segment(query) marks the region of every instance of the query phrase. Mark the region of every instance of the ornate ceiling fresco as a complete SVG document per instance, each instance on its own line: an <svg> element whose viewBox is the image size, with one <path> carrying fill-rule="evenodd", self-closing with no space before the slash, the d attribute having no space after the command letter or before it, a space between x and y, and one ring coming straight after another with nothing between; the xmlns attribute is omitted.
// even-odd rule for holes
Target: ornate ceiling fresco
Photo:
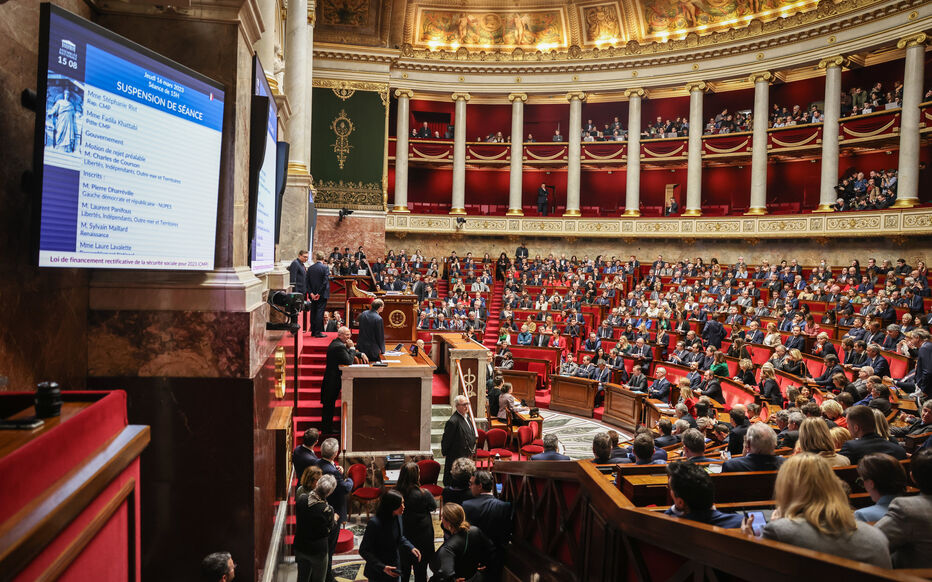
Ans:
<svg viewBox="0 0 932 582"><path fill-rule="evenodd" d="M463 0L317 0L317 40L367 46L397 46L405 45L434 50L501 50L562 51L571 46L604 48L623 45L631 41L649 42L683 38L692 31L699 35L747 26L751 21L765 22L812 10L819 4L818 0L582 0L575 2L562 2L555 0L531 0L474 2Z"/></svg>

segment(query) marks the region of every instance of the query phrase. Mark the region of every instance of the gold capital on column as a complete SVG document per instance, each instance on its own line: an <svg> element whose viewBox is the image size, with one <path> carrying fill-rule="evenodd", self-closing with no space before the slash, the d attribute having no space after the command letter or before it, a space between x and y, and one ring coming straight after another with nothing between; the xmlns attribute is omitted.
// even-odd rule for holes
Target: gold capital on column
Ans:
<svg viewBox="0 0 932 582"><path fill-rule="evenodd" d="M772 72L766 71L761 72L751 73L753 74L749 75L748 80L753 83L764 82L769 82L775 79L775 77Z"/></svg>
<svg viewBox="0 0 932 582"><path fill-rule="evenodd" d="M568 92L565 97L567 101L579 100L581 101L585 100L587 96L585 92L579 91L575 91L571 92Z"/></svg>
<svg viewBox="0 0 932 582"><path fill-rule="evenodd" d="M528 97L526 93L512 93L508 95L508 100L511 102L518 100L525 102L527 101Z"/></svg>
<svg viewBox="0 0 932 582"><path fill-rule="evenodd" d="M316 4L314 0L309 0L307 7L307 22L310 26L314 27L316 23Z"/></svg>
<svg viewBox="0 0 932 582"><path fill-rule="evenodd" d="M818 69L827 69L833 67L848 67L850 64L849 60L845 57L841 55L835 55L837 56L828 57L821 60L818 64Z"/></svg>
<svg viewBox="0 0 932 582"><path fill-rule="evenodd" d="M647 91L642 88L638 87L636 88L630 88L625 90L624 93L625 97L630 98L634 96L643 98L647 96Z"/></svg>
<svg viewBox="0 0 932 582"><path fill-rule="evenodd" d="M396 98L406 97L410 99L414 98L414 92L410 89L396 89L394 93Z"/></svg>
<svg viewBox="0 0 932 582"><path fill-rule="evenodd" d="M693 82L687 83L685 87L687 91L691 93L694 91L700 91L704 92L708 88L708 84L703 81L695 81Z"/></svg>
<svg viewBox="0 0 932 582"><path fill-rule="evenodd" d="M902 49L914 46L928 44L930 39L926 33L922 32L923 33L916 33L903 38L897 42L897 48Z"/></svg>
<svg viewBox="0 0 932 582"><path fill-rule="evenodd" d="M451 95L451 100L456 101L463 100L467 102L470 100L470 94L463 92L456 92Z"/></svg>

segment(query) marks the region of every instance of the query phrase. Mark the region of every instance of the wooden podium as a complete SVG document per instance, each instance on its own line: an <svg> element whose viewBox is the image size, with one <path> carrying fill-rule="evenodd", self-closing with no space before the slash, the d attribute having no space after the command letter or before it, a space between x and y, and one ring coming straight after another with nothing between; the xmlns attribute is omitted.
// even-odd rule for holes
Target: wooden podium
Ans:
<svg viewBox="0 0 932 582"><path fill-rule="evenodd" d="M438 364L438 371L449 373L450 383L450 405L459 394L466 394L470 399L476 419L484 419L486 414L486 385L490 352L484 345L463 338L461 332L449 332L447 333L435 333L432 337L432 357ZM463 373L463 382L461 383L456 367L458 361Z"/></svg>
<svg viewBox="0 0 932 582"><path fill-rule="evenodd" d="M605 404L602 421L614 425L633 432L643 419L645 395L636 393L617 384L604 384L605 392Z"/></svg>
<svg viewBox="0 0 932 582"><path fill-rule="evenodd" d="M555 376L551 376L551 398L550 409L592 418L595 399L598 390L598 382L591 379L568 376Z"/></svg>
<svg viewBox="0 0 932 582"><path fill-rule="evenodd" d="M387 366L354 365L342 367L342 396L344 409L343 438L346 453L361 453L374 456L401 453L413 456L428 456L432 455L430 437L433 363L425 353L414 358L405 350L401 356L384 355Z"/></svg>
<svg viewBox="0 0 932 582"><path fill-rule="evenodd" d="M417 297L413 295L404 295L381 293L376 293L360 290L354 281L349 289L346 300L346 321L350 322L351 330L358 330L358 316L369 307L375 298L381 298L385 304L382 314L386 349L391 349L397 343L413 343L417 338Z"/></svg>

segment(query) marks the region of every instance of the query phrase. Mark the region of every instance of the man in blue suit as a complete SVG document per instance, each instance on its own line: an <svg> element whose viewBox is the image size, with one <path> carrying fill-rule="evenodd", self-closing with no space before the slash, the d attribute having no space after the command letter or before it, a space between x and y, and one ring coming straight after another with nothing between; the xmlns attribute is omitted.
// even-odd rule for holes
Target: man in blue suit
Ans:
<svg viewBox="0 0 932 582"><path fill-rule="evenodd" d="M303 297L307 292L307 271L306 264L310 254L304 250L300 250L296 259L289 265L288 270L290 274L290 282L294 293L300 293Z"/></svg>
<svg viewBox="0 0 932 582"><path fill-rule="evenodd" d="M721 344L726 336L726 332L722 324L716 320L712 319L707 321L703 329L702 336L707 343L707 345L713 346L717 349L721 349Z"/></svg>
<svg viewBox="0 0 932 582"><path fill-rule="evenodd" d="M324 475L332 475L336 481L336 486L334 490L326 500L339 517L337 525L344 523L347 518L347 497L353 489L354 483L352 479L344 477L342 467L336 464L335 460L339 452L339 442L334 438L327 438L321 445L321 458L318 465ZM331 580L332 559L338 540L340 527L335 527L328 540L329 550L329 556L327 576Z"/></svg>
<svg viewBox="0 0 932 582"><path fill-rule="evenodd" d="M559 442L557 436L553 434L548 434L543 437L543 444L544 452L532 456L529 460L536 461L565 460L571 460L569 457L558 452Z"/></svg>
<svg viewBox="0 0 932 582"><path fill-rule="evenodd" d="M464 501L462 505L468 522L477 527L492 541L503 557L505 547L510 540L513 528L513 509L511 503L497 499L493 496L494 480L492 474L487 471L477 471L471 479L470 488L474 497ZM500 571L490 571L482 579L498 580L500 576Z"/></svg>
<svg viewBox="0 0 932 582"><path fill-rule="evenodd" d="M655 371L656 379L649 391L649 397L655 399L661 400L668 403L670 402L671 385L669 381L665 378L666 374L666 370L662 367L658 367Z"/></svg>
<svg viewBox="0 0 932 582"><path fill-rule="evenodd" d="M326 336L323 332L323 317L330 291L330 270L324 262L324 253L318 250L315 254L315 263L307 271L307 292L311 300L311 330L313 337L321 338Z"/></svg>
<svg viewBox="0 0 932 582"><path fill-rule="evenodd" d="M381 360L381 355L385 352L384 331L384 327L382 318L380 314L384 307L384 303L382 299L375 299L372 303L369 310L362 313L358 318L359 324L359 331L357 345L357 349L368 356L370 362L377 362Z"/></svg>

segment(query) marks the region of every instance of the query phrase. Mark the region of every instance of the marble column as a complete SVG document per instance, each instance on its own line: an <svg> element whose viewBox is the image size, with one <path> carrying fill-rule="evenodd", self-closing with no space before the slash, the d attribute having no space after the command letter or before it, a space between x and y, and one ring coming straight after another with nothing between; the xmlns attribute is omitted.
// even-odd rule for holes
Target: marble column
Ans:
<svg viewBox="0 0 932 582"><path fill-rule="evenodd" d="M833 204L837 196L835 189L838 183L839 149L839 128L842 67L847 65L846 59L842 56L833 56L820 61L818 66L826 72L825 84L821 162L820 193L819 205L815 212L831 212Z"/></svg>
<svg viewBox="0 0 932 582"><path fill-rule="evenodd" d="M567 178L567 200L564 216L580 216L580 183L581 161L582 103L587 95L582 92L569 92L566 97L570 104L570 112L568 132L568 155Z"/></svg>
<svg viewBox="0 0 932 582"><path fill-rule="evenodd" d="M646 91L642 88L630 88L624 92L629 101L626 183L625 206L624 216L639 216L640 198L639 188L640 182L640 144L641 122L641 101L646 95Z"/></svg>
<svg viewBox="0 0 932 582"><path fill-rule="evenodd" d="M523 172L523 137L524 133L523 122L524 104L527 99L526 93L512 93L507 96L512 105L511 134L510 169L509 200L509 208L506 214L510 216L522 216Z"/></svg>
<svg viewBox="0 0 932 582"><path fill-rule="evenodd" d="M687 190L684 216L701 216L702 157L703 107L703 99L707 84L702 81L688 83L686 87L690 95L690 105L688 143Z"/></svg>
<svg viewBox="0 0 932 582"><path fill-rule="evenodd" d="M452 197L450 215L465 215L465 172L466 150L466 106L470 97L469 93L452 93L451 98L455 101L453 167L452 183Z"/></svg>
<svg viewBox="0 0 932 582"><path fill-rule="evenodd" d="M313 50L314 31L316 20L316 5L315 0L307 0L306 38L305 42L306 84L306 90L304 104L306 113L305 118L305 130L307 138L307 145L308 167L311 168L310 154L311 150L310 143L312 130L313 67L314 69Z"/></svg>
<svg viewBox="0 0 932 582"><path fill-rule="evenodd" d="M897 194L897 199L893 207L908 208L918 204L920 136L920 114L919 105L922 101L924 76L924 59L925 47L929 42L929 36L923 32L901 39L897 46L901 49L906 48L903 94L901 114Z"/></svg>
<svg viewBox="0 0 932 582"><path fill-rule="evenodd" d="M397 99L396 151L395 158L395 188L393 212L409 212L407 205L408 170L410 123L410 100L413 96L413 91L406 89L399 89L394 92Z"/></svg>
<svg viewBox="0 0 932 582"><path fill-rule="evenodd" d="M309 125L308 94L309 90L307 70L307 47L308 35L307 16L308 0L291 0L289 5L286 26L286 60L285 91L291 105L292 113L286 126L287 138L290 144L289 174L309 174L309 136L307 129Z"/></svg>
<svg viewBox="0 0 932 582"><path fill-rule="evenodd" d="M774 78L771 72L761 72L750 75L749 79L754 85L753 124L750 201L748 215L766 215L767 161L768 119L769 115L769 82Z"/></svg>
<svg viewBox="0 0 932 582"><path fill-rule="evenodd" d="M276 30L278 6L278 0L259 0L258 5L263 27L263 33L253 47L264 69L268 82L274 93L280 93L281 89L274 76L275 56L275 45L277 37Z"/></svg>

